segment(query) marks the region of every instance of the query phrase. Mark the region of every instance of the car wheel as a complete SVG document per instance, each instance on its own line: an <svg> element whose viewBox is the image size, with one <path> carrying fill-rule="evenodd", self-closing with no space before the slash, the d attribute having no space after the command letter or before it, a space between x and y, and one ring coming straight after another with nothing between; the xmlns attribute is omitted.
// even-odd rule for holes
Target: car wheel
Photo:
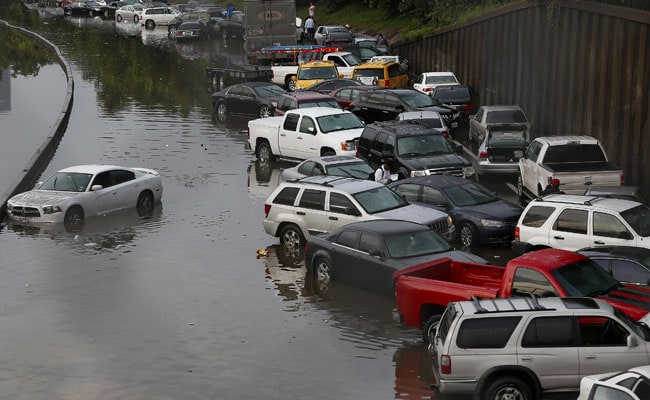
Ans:
<svg viewBox="0 0 650 400"><path fill-rule="evenodd" d="M88 15L89 17L93 17L94 16L94 12L93 10L89 10Z"/></svg>
<svg viewBox="0 0 650 400"><path fill-rule="evenodd" d="M288 250L293 250L301 248L305 242L304 236L302 232L298 226L293 224L289 224L281 228L279 236L281 244Z"/></svg>
<svg viewBox="0 0 650 400"><path fill-rule="evenodd" d="M520 204L523 204L525 199L523 184L523 181L521 176L521 172L520 171L518 176L517 183L517 195L519 199Z"/></svg>
<svg viewBox="0 0 650 400"><path fill-rule="evenodd" d="M422 334L425 345L429 344L430 342L429 338L434 334L439 324L441 318L441 314L436 314L429 317L423 325Z"/></svg>
<svg viewBox="0 0 650 400"><path fill-rule="evenodd" d="M217 122L221 124L225 124L227 121L227 116L228 112L226 102L222 101L217 104L216 109L216 114Z"/></svg>
<svg viewBox="0 0 650 400"><path fill-rule="evenodd" d="M313 268L314 290L319 294L323 294L329 291L331 286L332 278L332 269L330 263L327 259L323 257L319 257L315 262Z"/></svg>
<svg viewBox="0 0 650 400"><path fill-rule="evenodd" d="M504 378L497 379L489 385L484 398L487 400L533 400L532 391L521 379L514 377L502 377Z"/></svg>
<svg viewBox="0 0 650 400"><path fill-rule="evenodd" d="M155 22L152 20L147 20L145 24L146 29L150 29L151 30L155 28Z"/></svg>
<svg viewBox="0 0 650 400"><path fill-rule="evenodd" d="M118 23L122 22L123 19L121 15L118 14L116 18L116 19Z"/></svg>
<svg viewBox="0 0 650 400"><path fill-rule="evenodd" d="M139 17L138 15L134 15L133 19L135 24L137 24L139 21Z"/></svg>
<svg viewBox="0 0 650 400"><path fill-rule="evenodd" d="M83 228L84 224L84 213L83 209L79 206L71 206L67 211L64 217L64 225L67 230L72 231L79 231Z"/></svg>
<svg viewBox="0 0 650 400"><path fill-rule="evenodd" d="M109 12L110 11L106 10L104 12L104 17L107 18L109 17Z"/></svg>
<svg viewBox="0 0 650 400"><path fill-rule="evenodd" d="M145 191L140 194L137 201L136 208L140 216L144 215L148 215L152 213L154 208L154 198L151 192Z"/></svg>
<svg viewBox="0 0 650 400"><path fill-rule="evenodd" d="M260 161L265 162L270 162L274 161L274 157L271 149L269 144L266 142L261 142L257 147L257 157Z"/></svg>
<svg viewBox="0 0 650 400"><path fill-rule="evenodd" d="M332 150L325 150L322 154L322 156L333 156L337 154Z"/></svg>
<svg viewBox="0 0 650 400"><path fill-rule="evenodd" d="M459 234L459 239L462 245L468 248L474 246L476 243L476 235L477 237L476 231L472 225L465 223L460 227Z"/></svg>
<svg viewBox="0 0 650 400"><path fill-rule="evenodd" d="M294 79L289 79L286 84L288 91L290 91L292 92L296 90L296 81L292 80Z"/></svg>
<svg viewBox="0 0 650 400"><path fill-rule="evenodd" d="M262 105L259 110L259 114L260 118L266 118L271 116L271 108L267 105Z"/></svg>
<svg viewBox="0 0 650 400"><path fill-rule="evenodd" d="M177 31L177 27L174 25L170 25L168 28L168 32L170 37L175 37L176 31Z"/></svg>

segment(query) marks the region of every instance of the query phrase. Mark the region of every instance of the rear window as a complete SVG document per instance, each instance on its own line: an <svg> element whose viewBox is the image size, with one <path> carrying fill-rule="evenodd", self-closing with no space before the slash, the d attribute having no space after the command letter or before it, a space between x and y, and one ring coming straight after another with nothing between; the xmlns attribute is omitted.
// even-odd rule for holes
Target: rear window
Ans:
<svg viewBox="0 0 650 400"><path fill-rule="evenodd" d="M296 187L286 187L280 191L273 201L274 204L293 205L300 189Z"/></svg>
<svg viewBox="0 0 650 400"><path fill-rule="evenodd" d="M520 110L502 110L498 111L489 111L486 117L486 121L488 124L495 123L524 123L528 122L526 117L524 113Z"/></svg>
<svg viewBox="0 0 650 400"><path fill-rule="evenodd" d="M469 90L466 88L460 88L448 89L443 86L436 89L434 97L441 102L469 102L471 97Z"/></svg>
<svg viewBox="0 0 650 400"><path fill-rule="evenodd" d="M521 316L509 316L507 317L481 318L473 318L464 320L461 324L457 338L457 346L460 348L470 349L485 348L504 348L509 340L514 330L521 319Z"/></svg>
<svg viewBox="0 0 650 400"><path fill-rule="evenodd" d="M451 326L451 325L455 318L457 313L454 307L451 305L448 306L441 319L438 327L437 334L441 339L443 343L445 343L447 335Z"/></svg>
<svg viewBox="0 0 650 400"><path fill-rule="evenodd" d="M549 147L544 157L544 163L565 162L572 162L576 163L585 162L605 162L606 158L604 153L598 144L566 144L568 145L553 146Z"/></svg>
<svg viewBox="0 0 650 400"><path fill-rule="evenodd" d="M522 225L530 227L541 227L552 213L553 213L554 209L553 207L543 206L532 206L528 211L524 217Z"/></svg>
<svg viewBox="0 0 650 400"><path fill-rule="evenodd" d="M375 77L379 79L384 79L384 72L383 68L379 68L381 69L356 69L352 77L354 79L360 77Z"/></svg>

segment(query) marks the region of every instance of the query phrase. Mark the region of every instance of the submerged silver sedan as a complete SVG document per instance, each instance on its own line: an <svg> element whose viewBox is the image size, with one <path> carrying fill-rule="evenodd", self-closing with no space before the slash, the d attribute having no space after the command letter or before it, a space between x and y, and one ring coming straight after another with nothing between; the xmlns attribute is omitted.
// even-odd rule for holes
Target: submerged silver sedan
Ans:
<svg viewBox="0 0 650 400"><path fill-rule="evenodd" d="M67 229L82 229L86 217L107 214L133 208L144 214L152 212L155 204L162 199L162 183L159 173L153 169L123 167L110 165L79 165L60 170L43 182L38 184L35 189L14 196L7 201L7 213L10 219L17 223L64 223Z"/></svg>

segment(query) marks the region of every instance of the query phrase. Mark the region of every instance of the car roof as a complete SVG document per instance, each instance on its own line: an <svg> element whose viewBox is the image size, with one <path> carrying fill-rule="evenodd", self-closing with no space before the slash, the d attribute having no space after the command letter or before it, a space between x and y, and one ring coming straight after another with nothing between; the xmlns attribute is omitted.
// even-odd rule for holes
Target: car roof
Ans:
<svg viewBox="0 0 650 400"><path fill-rule="evenodd" d="M353 229L362 231L379 233L383 235L389 235L409 232L426 231L432 230L429 227L415 222L391 219L378 219L374 220L371 220L356 222L345 225L337 230L339 232L345 230Z"/></svg>
<svg viewBox="0 0 650 400"><path fill-rule="evenodd" d="M308 161L316 161L326 165L333 165L343 163L357 162L362 163L368 163L365 161L357 157L348 155L334 155L330 156L324 156L311 158L303 161L301 164Z"/></svg>
<svg viewBox="0 0 650 400"><path fill-rule="evenodd" d="M365 126L374 127L378 129L386 129L396 136L400 137L422 135L443 135L439 130L433 129L416 119L408 119L404 120L398 120L376 121Z"/></svg>
<svg viewBox="0 0 650 400"><path fill-rule="evenodd" d="M238 86L255 87L277 85L271 82L251 81L249 82L243 82L234 84L228 87Z"/></svg>
<svg viewBox="0 0 650 400"><path fill-rule="evenodd" d="M641 247L625 246L601 246L597 247L591 247L578 250L579 253L589 256L589 257L599 255L606 255L614 257L621 257L640 261L646 258L650 257L650 249Z"/></svg>
<svg viewBox="0 0 650 400"><path fill-rule="evenodd" d="M535 265L536 268L547 272L556 269L560 266L566 265L578 262L586 259L586 256L572 251L549 248L526 253L509 261L521 265Z"/></svg>
<svg viewBox="0 0 650 400"><path fill-rule="evenodd" d="M487 112L492 111L496 111L517 110L521 110L521 107L517 105L490 105L488 106L482 106L481 108L485 111Z"/></svg>
<svg viewBox="0 0 650 400"><path fill-rule="evenodd" d="M440 175L427 175L429 176L416 177L408 178L399 180L392 183L391 186L406 183L414 183L421 184L427 186L431 186L440 189L445 189L451 187L453 187L470 184L474 184L477 182L463 178L454 176Z"/></svg>
<svg viewBox="0 0 650 400"><path fill-rule="evenodd" d="M356 69L371 69L382 68L395 64L399 65L400 64L394 61L370 61L353 67Z"/></svg>
<svg viewBox="0 0 650 400"><path fill-rule="evenodd" d="M424 72L423 75L428 76L454 76L456 75L452 72L446 71L433 71L429 72Z"/></svg>
<svg viewBox="0 0 650 400"><path fill-rule="evenodd" d="M406 111L398 114L398 118L405 119L426 119L435 118L440 119L442 118L439 112L432 110L420 110L418 111Z"/></svg>
<svg viewBox="0 0 650 400"><path fill-rule="evenodd" d="M303 90L305 91L299 91L289 92L281 94L281 97L289 97L294 98L298 100L309 99L335 99L328 94L321 93L313 91Z"/></svg>
<svg viewBox="0 0 650 400"><path fill-rule="evenodd" d="M556 203L588 206L588 207L595 209L610 210L620 212L639 206L641 203L622 199L603 197L578 195L556 194L552 194L534 200L529 204L542 205L546 202L558 204Z"/></svg>
<svg viewBox="0 0 650 400"><path fill-rule="evenodd" d="M310 176L286 182L289 183L297 183L303 185L309 184L338 189L347 193L356 193L385 186L381 183L369 180L358 179L345 177L316 175L317 176Z"/></svg>
<svg viewBox="0 0 650 400"><path fill-rule="evenodd" d="M62 169L56 172L73 172L82 173L95 174L109 170L118 169L126 169L130 170L131 168L113 165L107 165L89 164L87 165L80 165L72 166Z"/></svg>
<svg viewBox="0 0 650 400"><path fill-rule="evenodd" d="M594 137L583 135L558 135L556 136L544 136L536 138L535 140L545 143L549 145L559 145L572 143L576 144L580 143L589 144L595 144L599 141Z"/></svg>
<svg viewBox="0 0 650 400"><path fill-rule="evenodd" d="M341 114L347 113L352 114L350 111L344 110L338 108L326 107L308 107L310 108L305 108L289 110L285 113L297 113L303 115L307 115L313 117L318 117L326 115Z"/></svg>
<svg viewBox="0 0 650 400"><path fill-rule="evenodd" d="M613 314L614 308L607 302L596 298L576 297L563 298L557 297L511 297L507 298L476 299L455 302L463 311L464 314L468 314L475 315L479 314L500 313L524 312L557 311L567 311L573 313L579 312L581 310L591 312L600 309Z"/></svg>

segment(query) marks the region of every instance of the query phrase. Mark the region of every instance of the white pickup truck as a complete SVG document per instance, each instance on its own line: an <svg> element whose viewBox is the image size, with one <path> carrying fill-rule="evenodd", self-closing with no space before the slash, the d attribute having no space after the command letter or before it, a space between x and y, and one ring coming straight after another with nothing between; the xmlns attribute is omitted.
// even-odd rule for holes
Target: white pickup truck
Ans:
<svg viewBox="0 0 650 400"><path fill-rule="evenodd" d="M535 138L526 150L524 156L519 159L519 174L517 188L519 197L537 198L546 187L550 179L560 179L560 190L568 194L583 194L592 184L598 186L620 186L624 184L624 175L622 170L610 162L600 142L595 138L588 136L550 136Z"/></svg>
<svg viewBox="0 0 650 400"><path fill-rule="evenodd" d="M360 59L350 52L342 52L332 52L323 54L322 59L324 61L334 61L338 71L345 78L349 78L354 67L362 63ZM299 63L289 65L272 65L271 68L273 72L272 82L284 87L291 91L295 91L295 80L291 79L296 76ZM300 60L299 56L299 62L309 61L307 60ZM310 53L302 53L308 55Z"/></svg>
<svg viewBox="0 0 650 400"><path fill-rule="evenodd" d="M333 155L355 155L356 149L356 143L364 127L363 122L351 112L333 108L316 107L290 110L282 116L257 119L248 122L248 142L245 147L249 150L253 150L257 158L264 162L272 161L277 157L301 160L320 156Z"/></svg>

